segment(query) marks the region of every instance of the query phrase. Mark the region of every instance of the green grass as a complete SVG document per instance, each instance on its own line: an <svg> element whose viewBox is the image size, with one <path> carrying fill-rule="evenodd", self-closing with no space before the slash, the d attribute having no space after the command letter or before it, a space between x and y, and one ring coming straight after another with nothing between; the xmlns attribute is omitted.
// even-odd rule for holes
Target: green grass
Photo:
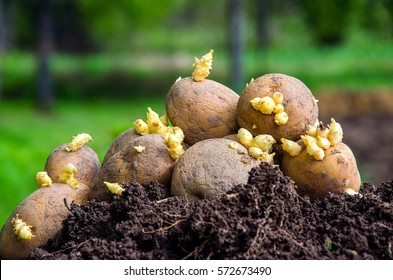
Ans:
<svg viewBox="0 0 393 280"><path fill-rule="evenodd" d="M101 161L107 149L116 136L128 128L132 126L132 122L139 117L145 119L147 106L151 107L160 114L165 114L164 97L147 100L149 101L135 100L115 102L65 103L56 104L55 108L52 113L48 114L41 113L35 110L33 104L18 102L6 102L0 103L0 226L2 226L15 207L29 194L37 188L34 178L36 172L43 170L47 157L57 146L71 141L73 135L83 132L89 133L95 139L87 144L97 152Z"/></svg>

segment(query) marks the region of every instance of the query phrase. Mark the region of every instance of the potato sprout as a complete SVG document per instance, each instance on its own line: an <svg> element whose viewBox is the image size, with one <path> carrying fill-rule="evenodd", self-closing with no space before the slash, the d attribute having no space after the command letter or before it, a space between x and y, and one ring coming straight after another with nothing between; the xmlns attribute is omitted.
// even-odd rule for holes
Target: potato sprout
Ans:
<svg viewBox="0 0 393 280"><path fill-rule="evenodd" d="M210 73L210 71L212 68L213 57L212 56L214 51L210 49L209 53L205 54L201 59L195 58L195 63L193 64L194 70L192 74L192 77L194 81L199 82L203 81Z"/></svg>
<svg viewBox="0 0 393 280"><path fill-rule="evenodd" d="M241 144L247 148L250 155L257 159L267 162L272 163L273 161L274 153L269 153L272 146L276 142L272 136L267 134L263 134L253 137L251 133L245 128L240 128L237 134L237 138Z"/></svg>
<svg viewBox="0 0 393 280"><path fill-rule="evenodd" d="M340 124L336 122L333 118L331 118L331 122L329 126L329 132L327 136L331 144L331 146L335 146L337 144L342 141L343 137L343 130Z"/></svg>
<svg viewBox="0 0 393 280"><path fill-rule="evenodd" d="M145 149L145 147L144 146L138 145L139 146L134 146L134 148L138 153L142 153Z"/></svg>
<svg viewBox="0 0 393 280"><path fill-rule="evenodd" d="M61 175L60 173L59 181L60 183L64 183L69 185L70 186L74 189L78 188L78 181L75 177L76 173L77 175L77 170L75 166L71 163L68 163L63 169Z"/></svg>
<svg viewBox="0 0 393 280"><path fill-rule="evenodd" d="M255 136L252 142L252 146L254 146L258 147L263 151L269 151L273 144L276 143L276 142L272 136L267 134L263 134Z"/></svg>
<svg viewBox="0 0 393 280"><path fill-rule="evenodd" d="M137 119L133 124L134 124L136 133L140 135L144 135L149 134L149 129L147 123L141 119Z"/></svg>
<svg viewBox="0 0 393 280"><path fill-rule="evenodd" d="M273 97L268 96L260 97L256 97L250 100L250 102L253 108L263 113L264 114L270 114L275 113L274 120L277 125L283 125L287 123L289 118L288 119L288 115L284 110L284 105L283 107L282 103L284 100L283 94L279 92L274 92L272 96Z"/></svg>
<svg viewBox="0 0 393 280"><path fill-rule="evenodd" d="M167 132L164 137L169 148L169 153L170 155L175 161L179 159L184 153L184 149L182 143L184 138L184 134L176 134L176 132Z"/></svg>
<svg viewBox="0 0 393 280"><path fill-rule="evenodd" d="M32 233L32 226L28 226L23 220L19 218L18 213L12 220L12 225L15 233L18 237L19 238L25 240L30 240L30 239L35 236Z"/></svg>
<svg viewBox="0 0 393 280"><path fill-rule="evenodd" d="M282 111L283 112L280 112L276 114L275 113L274 119L276 124L279 125L283 125L287 123L288 121L288 114L286 112Z"/></svg>
<svg viewBox="0 0 393 280"><path fill-rule="evenodd" d="M294 141L283 138L280 139L282 143L282 148L292 156L297 156L300 154L301 150L301 146L297 143Z"/></svg>
<svg viewBox="0 0 393 280"><path fill-rule="evenodd" d="M306 146L307 153L312 156L316 159L318 160L322 160L325 156L324 150L320 147L318 146L316 138L313 137L308 135L302 135L301 137Z"/></svg>
<svg viewBox="0 0 393 280"><path fill-rule="evenodd" d="M51 185L52 185L53 182L46 171L40 171L42 172L37 172L35 179L37 183L40 188L43 187L47 187Z"/></svg>
<svg viewBox="0 0 393 280"><path fill-rule="evenodd" d="M89 134L85 133L81 133L73 137L72 141L67 145L66 150L69 152L74 152L78 150L84 145L91 140L93 140L93 139Z"/></svg>
<svg viewBox="0 0 393 280"><path fill-rule="evenodd" d="M116 183L112 183L104 181L104 183L108 189L111 193L116 195L120 197L125 190L120 184Z"/></svg>
<svg viewBox="0 0 393 280"><path fill-rule="evenodd" d="M318 160L322 160L325 155L324 150L328 149L332 146L334 146L341 142L343 138L343 131L341 125L332 118L329 126L327 127L324 126L322 121L318 121L318 119L314 125L309 125L308 128L307 135L302 135L301 137L303 141L306 146L308 154L309 154Z"/></svg>
<svg viewBox="0 0 393 280"><path fill-rule="evenodd" d="M247 148L249 147L253 139L253 137L252 135L248 130L244 128L240 128L237 134L237 138L241 144L245 146Z"/></svg>
<svg viewBox="0 0 393 280"><path fill-rule="evenodd" d="M159 115L148 106L147 116L147 120L145 123L143 120L139 119L134 122L136 132L141 135L153 134L157 134L162 135L166 142L168 147L168 151L172 159L176 160L182 156L184 152L184 149L182 143L184 139L184 134L181 128L177 127L172 127L168 126L168 119L166 115L159 117ZM133 147L138 151L142 152L141 148Z"/></svg>

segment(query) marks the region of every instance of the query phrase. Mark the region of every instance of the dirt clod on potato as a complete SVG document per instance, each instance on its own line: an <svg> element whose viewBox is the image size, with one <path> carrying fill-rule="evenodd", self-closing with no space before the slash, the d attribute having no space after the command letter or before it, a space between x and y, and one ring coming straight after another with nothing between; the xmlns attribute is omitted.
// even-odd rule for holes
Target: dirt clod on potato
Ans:
<svg viewBox="0 0 393 280"><path fill-rule="evenodd" d="M370 184L363 184L361 191L362 195L330 194L324 199L312 202L299 196L291 179L282 175L280 170L266 163L262 164L251 171L248 184L237 186L224 195L190 204L182 197L169 197L170 193L168 187L155 183L142 186L136 183L127 184L126 189L121 197L116 197L112 203L95 200L83 206L73 205L70 216L63 222L64 228L58 238L33 251L28 258L35 259L281 259L393 259L389 244L393 243L393 181L387 181L376 188Z"/></svg>

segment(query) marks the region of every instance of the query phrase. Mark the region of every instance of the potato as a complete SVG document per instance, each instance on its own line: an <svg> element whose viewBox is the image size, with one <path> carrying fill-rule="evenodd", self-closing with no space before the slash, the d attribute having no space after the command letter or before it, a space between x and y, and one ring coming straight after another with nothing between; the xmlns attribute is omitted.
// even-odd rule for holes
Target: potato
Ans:
<svg viewBox="0 0 393 280"><path fill-rule="evenodd" d="M76 178L79 182L84 184L90 187L94 178L97 174L100 168L100 163L97 155L94 150L87 146L83 146L74 152L69 152L66 150L67 144L63 144L54 150L48 157L44 168L53 182L59 182L59 179L64 167L69 163L71 163L76 167L77 171Z"/></svg>
<svg viewBox="0 0 393 280"><path fill-rule="evenodd" d="M170 185L172 173L175 163L169 154L167 143L161 135L155 134L148 134L137 138L132 141L103 164L99 172L94 180L91 196L93 198L99 195L105 198L110 198L111 194L103 182L106 181L112 183L127 183L134 180L141 184L146 184L152 181L157 181L163 184Z"/></svg>
<svg viewBox="0 0 393 280"><path fill-rule="evenodd" d="M205 79L202 81L197 82L189 77L177 81L171 88L166 99L166 109L167 115L172 124L179 127L183 130L185 137L185 143L192 145L199 141L212 138L219 138L227 135L236 133L239 127L236 118L236 109L239 96L230 89L221 84L211 80Z"/></svg>
<svg viewBox="0 0 393 280"><path fill-rule="evenodd" d="M103 161L102 160L102 165L111 157L119 151L130 142L141 135L137 134L135 128L131 128L127 130L123 132L113 141L105 155Z"/></svg>
<svg viewBox="0 0 393 280"><path fill-rule="evenodd" d="M87 195L89 188L81 183L77 189L72 189L69 185L57 183L53 183L50 187L44 187L36 190L20 203L10 216L4 225L0 233L0 254L3 259L23 259L27 257L31 250L47 243L48 240L55 237L61 229L63 220L68 216L70 210L65 206L64 199L69 204L73 201L78 204L82 204L86 202ZM30 240L21 239L15 232L12 220L17 217L27 224L27 226L31 226L31 230L32 236Z"/></svg>
<svg viewBox="0 0 393 280"><path fill-rule="evenodd" d="M210 139L198 142L189 148L178 161L175 166L172 177L171 188L172 195L186 197L190 201L195 201L217 195L223 194L236 185L240 184L244 184L248 181L249 172L253 167L258 165L262 161L252 158L248 153L246 148L241 144L228 139Z"/></svg>
<svg viewBox="0 0 393 280"><path fill-rule="evenodd" d="M318 107L314 98L311 92L303 82L293 77L283 74L278 74L274 73L264 75L251 82L241 93L237 107L237 119L240 126L252 132L253 136L261 134L271 134L278 143L283 138L294 140L299 140L301 134L305 134L309 125L313 125L318 117ZM267 102L263 104L266 110L264 114L259 110L253 108L251 102L255 98L267 98ZM287 123L276 124L276 119L279 115L272 110L284 110L288 117ZM274 92L278 92L282 94L283 100L279 100L280 104L279 109L275 108L276 102L273 98Z"/></svg>
<svg viewBox="0 0 393 280"><path fill-rule="evenodd" d="M354 155L348 146L341 142L325 150L325 156L323 160L318 160L308 154L302 141L297 142L302 146L302 150L298 156L290 156L288 152L283 151L280 167L284 174L292 178L295 182L297 186L297 190L300 195L308 195L312 200L325 197L329 192L338 193L349 188L357 192L361 184L361 180Z"/></svg>

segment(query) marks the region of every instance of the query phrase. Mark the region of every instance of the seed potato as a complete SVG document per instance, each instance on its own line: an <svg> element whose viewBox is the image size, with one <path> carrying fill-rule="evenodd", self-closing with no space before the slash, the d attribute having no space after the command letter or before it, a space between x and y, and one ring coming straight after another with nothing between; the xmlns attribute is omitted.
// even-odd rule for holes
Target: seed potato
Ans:
<svg viewBox="0 0 393 280"><path fill-rule="evenodd" d="M272 73L261 76L250 83L241 93L237 107L237 119L240 127L244 128L251 132L255 136L261 134L271 134L278 143L281 138L292 140L296 140L300 139L300 135L305 134L309 125L314 124L318 117L318 106L311 92L305 84L296 78L283 74ZM259 100L263 105L263 111L253 108L258 106ZM274 96L278 92L283 95ZM277 103L282 106L276 107Z"/></svg>
<svg viewBox="0 0 393 280"><path fill-rule="evenodd" d="M111 144L107 152L106 153L102 162L102 165L110 158L133 140L140 136L141 135L137 134L135 128L131 128L121 133Z"/></svg>
<svg viewBox="0 0 393 280"><path fill-rule="evenodd" d="M66 184L55 183L48 187L39 188L22 201L12 213L4 225L0 233L0 255L2 259L23 259L27 257L31 250L47 243L48 240L55 237L61 229L63 220L68 216L69 211L65 204L64 199L69 205L73 201L78 204L84 204L87 200L87 195L89 191L88 187L80 183L77 189L72 188ZM16 234L12 220L17 217L22 220L31 231L31 239L23 239Z"/></svg>
<svg viewBox="0 0 393 280"><path fill-rule="evenodd" d="M298 142L302 146L302 150L298 156L292 156L283 150L280 167L284 174L292 178L295 182L298 188L297 189L300 195L308 195L311 199L324 198L330 192L337 193L351 189L358 193L361 184L361 180L354 155L348 146L341 142L325 150L325 156L322 160L318 160L308 154L302 141Z"/></svg>
<svg viewBox="0 0 393 280"><path fill-rule="evenodd" d="M185 143L192 145L200 141L212 138L219 138L231 134L236 133L239 127L236 118L236 109L239 96L229 88L217 82L206 79L196 82L190 77L178 80L171 88L166 99L166 109L167 115L172 124L179 127L183 130L185 137Z"/></svg>
<svg viewBox="0 0 393 280"><path fill-rule="evenodd" d="M198 142L189 148L178 161L175 166L173 173L171 185L171 191L172 195L185 197L190 201L195 201L217 195L223 194L236 185L247 183L249 171L262 162L254 158L249 155L246 148L241 144L228 139L220 139L210 139Z"/></svg>
<svg viewBox="0 0 393 280"><path fill-rule="evenodd" d="M98 157L95 151L91 148L87 146L80 147L77 151L71 152L66 150L68 144L63 144L54 150L48 157L44 168L50 178L55 182L60 182L59 179L64 167L71 162L75 166L77 170L76 179L87 186L91 186L92 181L97 174L100 168L100 162Z"/></svg>
<svg viewBox="0 0 393 280"><path fill-rule="evenodd" d="M125 146L117 153L105 162L94 180L93 186L91 194L91 199L99 195L105 198L110 198L111 195L104 183L105 182L124 184L134 180L141 184L146 184L152 181L157 181L163 184L170 185L172 173L175 162L171 157L169 153L169 148L162 135L155 134L148 134L135 139Z"/></svg>

